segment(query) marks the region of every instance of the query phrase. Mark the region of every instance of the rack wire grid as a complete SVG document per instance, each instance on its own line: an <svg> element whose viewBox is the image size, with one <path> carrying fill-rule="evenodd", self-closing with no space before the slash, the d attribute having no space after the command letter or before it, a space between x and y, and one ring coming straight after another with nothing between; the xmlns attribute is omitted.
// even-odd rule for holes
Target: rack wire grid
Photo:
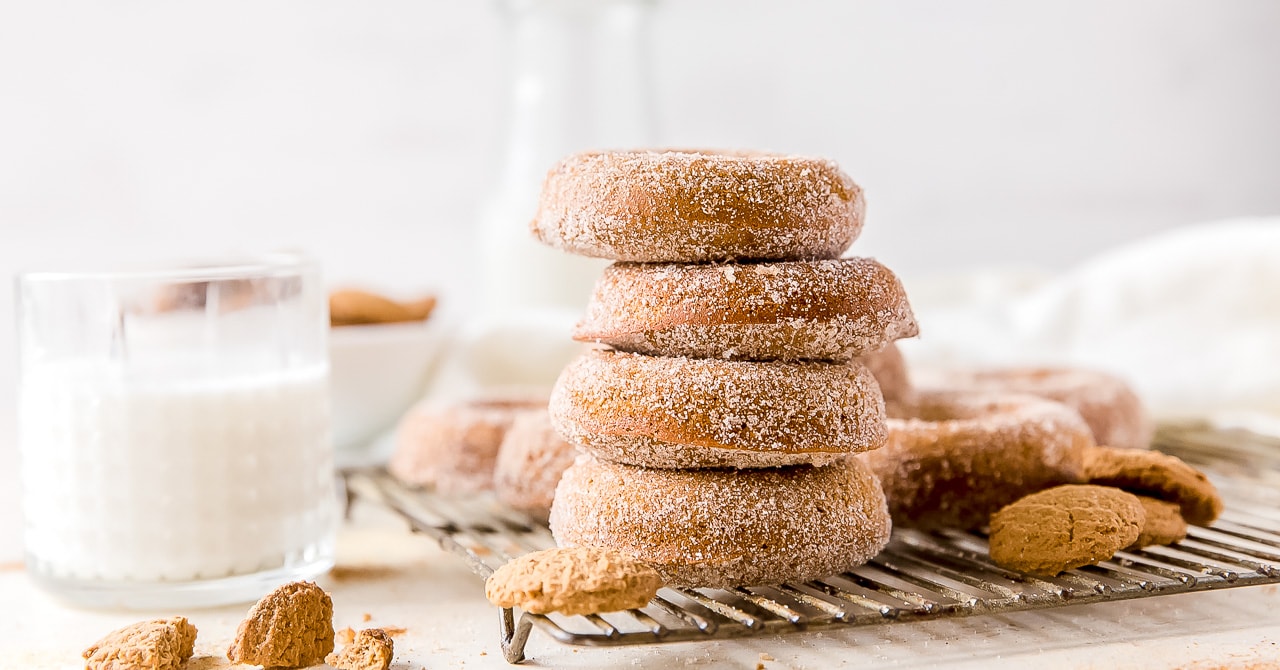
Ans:
<svg viewBox="0 0 1280 670"><path fill-rule="evenodd" d="M1191 527L1185 540L1176 544L1120 552L1109 560L1046 579L1001 568L989 560L985 535L979 532L894 530L890 545L869 563L842 574L808 582L723 589L664 588L645 608L600 615L562 616L500 610L500 643L507 662L521 663L529 636L535 628L563 644L599 647L725 639L852 626L998 613L1280 582L1280 438L1192 425L1161 427L1154 446L1205 470L1224 495L1227 511L1211 528ZM430 535L445 549L460 556L479 577L486 578L498 567L521 554L556 546L545 524L502 506L491 498L451 499L402 484L381 469L344 472L349 500L370 499L400 514L414 531Z"/></svg>

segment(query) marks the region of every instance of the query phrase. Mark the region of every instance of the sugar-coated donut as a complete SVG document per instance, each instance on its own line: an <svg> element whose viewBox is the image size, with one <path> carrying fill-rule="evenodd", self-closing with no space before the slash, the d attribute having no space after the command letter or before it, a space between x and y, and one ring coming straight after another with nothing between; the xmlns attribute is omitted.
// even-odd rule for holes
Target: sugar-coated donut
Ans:
<svg viewBox="0 0 1280 670"><path fill-rule="evenodd" d="M877 381L887 405L904 401L912 391L912 384L902 355L896 344L890 343L881 350L860 356L857 360L868 368Z"/></svg>
<svg viewBox="0 0 1280 670"><path fill-rule="evenodd" d="M604 343L618 349L654 355L745 360L828 360L841 362L877 350L895 339L917 335L917 324L900 281L891 271L870 257L849 259L731 264L669 264L616 263L606 268L596 285L585 319L575 327L574 339Z"/></svg>
<svg viewBox="0 0 1280 670"><path fill-rule="evenodd" d="M549 408L552 424L568 441L604 459L641 466L665 468L725 467L748 468L830 463L850 453L877 448L885 441L883 402L872 374L860 364L756 362L650 356L606 350L593 350L586 353L566 367L554 387Z"/></svg>
<svg viewBox="0 0 1280 670"><path fill-rule="evenodd" d="M564 159L548 173L531 230L540 241L576 254L624 261L685 263L738 260L782 260L836 258L857 238L863 224L864 203L862 191L835 163L825 159L770 154L641 150L579 153Z"/></svg>
<svg viewBox="0 0 1280 670"><path fill-rule="evenodd" d="M866 562L887 545L891 524L879 483L864 465L851 459L823 467L803 466L739 471L718 469L684 470L642 468L603 461L584 455L565 473L557 492L550 523L558 545L613 549L654 567L669 584L696 587L720 587L802 581L840 573Z"/></svg>
<svg viewBox="0 0 1280 670"><path fill-rule="evenodd" d="M446 405L424 402L410 409L401 420L397 430L396 447L388 465L389 471L400 480L413 485L431 485L444 494L465 494L491 489L498 450L517 413L546 406L545 396L512 393L492 395L457 404Z"/></svg>
<svg viewBox="0 0 1280 670"><path fill-rule="evenodd" d="M563 473L574 461L578 453L576 448L564 440L551 426L547 410L543 409L521 412L514 420L500 446L494 472L494 489L500 501L544 520L549 513L557 485Z"/></svg>
<svg viewBox="0 0 1280 670"><path fill-rule="evenodd" d="M917 392L907 402L890 405L889 440L884 448L858 455L881 479L895 524L926 528L976 528L986 524L991 514L1026 495L1061 484L1074 484L1084 482L1084 451L1094 444L1088 427L1072 409L1031 395L952 392Z"/></svg>
<svg viewBox="0 0 1280 670"><path fill-rule="evenodd" d="M1149 449L1154 432L1154 425L1137 394L1120 378L1101 371L1064 367L1010 367L947 370L939 373L939 384L951 388L1004 392L1030 393L1068 405L1079 412L1091 429L1097 444L1123 448Z"/></svg>

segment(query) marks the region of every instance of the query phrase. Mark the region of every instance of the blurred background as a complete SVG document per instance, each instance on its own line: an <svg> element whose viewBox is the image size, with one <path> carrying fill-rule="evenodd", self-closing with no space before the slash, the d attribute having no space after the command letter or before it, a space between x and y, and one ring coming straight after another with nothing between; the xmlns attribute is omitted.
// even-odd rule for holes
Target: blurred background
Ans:
<svg viewBox="0 0 1280 670"><path fill-rule="evenodd" d="M854 252L881 258L911 287L940 276L996 266L1061 271L1107 248L1176 226L1234 216L1280 214L1280 4L1269 0L1076 0L1065 2L900 0L752 2L737 0L673 0L652 4L638 33L652 57L637 70L649 81L653 141L665 146L744 147L833 157L868 191L868 225ZM500 178L510 161L513 23L522 3L387 0L379 3L223 0L219 2L7 2L0 9L0 274L140 259L197 257L280 248L300 249L322 260L330 282L404 292L437 291L444 305L468 305L483 282L482 212L512 188ZM0 462L12 460L14 378L11 293L0 294ZM575 57L610 68L609 57L586 51Z"/></svg>

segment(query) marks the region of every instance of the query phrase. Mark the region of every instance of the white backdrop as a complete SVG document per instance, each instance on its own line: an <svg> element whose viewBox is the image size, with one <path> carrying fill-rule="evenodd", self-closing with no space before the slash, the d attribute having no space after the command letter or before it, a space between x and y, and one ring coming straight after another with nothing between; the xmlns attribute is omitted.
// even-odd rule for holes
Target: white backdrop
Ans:
<svg viewBox="0 0 1280 670"><path fill-rule="evenodd" d="M739 146L834 156L868 190L869 224L858 251L880 256L906 280L998 262L1062 268L1099 249L1165 227L1223 216L1280 213L1280 4L1269 0L1080 0L1027 3L1016 0L895 0L764 2L673 0L657 5L654 32L660 137L668 145ZM0 276L24 268L72 265L107 258L207 255L211 252L293 247L318 255L333 279L461 295L473 278L473 220L495 166L502 82L497 11L489 2L292 0L277 2L14 2L0 6ZM10 291L0 291L0 463L11 463L13 361ZM13 504L0 498L0 526L12 526Z"/></svg>

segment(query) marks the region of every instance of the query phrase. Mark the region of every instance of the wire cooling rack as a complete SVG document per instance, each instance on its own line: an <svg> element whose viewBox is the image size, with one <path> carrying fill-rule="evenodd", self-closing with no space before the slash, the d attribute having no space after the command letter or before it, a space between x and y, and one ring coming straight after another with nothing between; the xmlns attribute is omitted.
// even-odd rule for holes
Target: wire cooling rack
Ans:
<svg viewBox="0 0 1280 670"><path fill-rule="evenodd" d="M1200 426L1163 427L1156 437L1156 448L1177 455L1208 472L1223 493L1227 512L1210 528L1192 527L1183 542L1118 553L1113 559L1051 578L1036 577L998 567L988 558L986 536L975 532L895 530L890 545L871 562L849 572L810 582L729 589L664 588L645 608L601 615L563 616L500 611L501 644L507 662L520 663L530 632L535 628L564 644L595 647L725 639L849 626L997 613L1280 582L1280 439L1239 431L1222 431ZM513 557L555 545L547 526L485 497L458 501L404 486L380 469L346 472L347 495L382 503L406 519L414 531L429 535L464 560L482 579Z"/></svg>

